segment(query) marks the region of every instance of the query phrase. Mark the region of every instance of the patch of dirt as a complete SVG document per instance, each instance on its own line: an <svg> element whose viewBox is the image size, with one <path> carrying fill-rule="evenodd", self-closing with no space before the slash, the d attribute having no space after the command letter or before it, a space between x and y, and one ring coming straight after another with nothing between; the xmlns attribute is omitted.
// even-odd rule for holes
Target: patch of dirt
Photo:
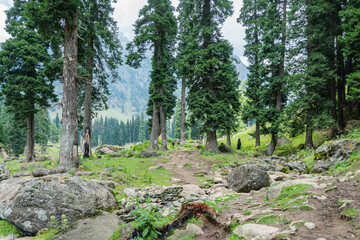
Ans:
<svg viewBox="0 0 360 240"><path fill-rule="evenodd" d="M206 160L200 157L200 152L195 150L180 150L176 151L168 156L170 159L166 164L158 160L157 164L162 164L164 168L173 172L174 177L182 180L182 184L198 184L198 180L194 176L195 173L202 172L206 173L205 176L210 178L214 176L211 169L213 165L213 163Z"/></svg>
<svg viewBox="0 0 360 240"><path fill-rule="evenodd" d="M345 208L339 209L339 202L347 200L353 201L347 207L359 211L360 215L360 188L356 180L352 179L345 182L338 182L339 178L330 178L326 180L319 180L318 184L327 183L329 187L321 189L310 188L307 192L307 196L308 200L305 204L313 207L313 210L299 210L287 209L283 210L272 206L265 198L266 189L246 194L241 194L238 198L223 204L226 204L228 209L222 211L218 219L219 221L225 223L230 221L229 217L235 213L241 214L246 218L245 211L259 212L259 215L251 217L245 221L239 223L250 222L256 222L256 217L274 215L279 216L285 219L283 224L265 224L280 228L281 231L289 229L289 223L298 221L311 222L315 224L315 229L310 230L303 226L297 228L296 235L289 235L287 239L296 240L307 240L320 238L324 238L328 240L360 239L360 217L358 216L353 219L345 219L340 217L342 212ZM321 196L326 196L326 200L319 200L312 195ZM262 215L260 211L270 211ZM326 190L334 188L335 190L327 191ZM205 238L196 238L199 239L207 239ZM336 184L331 184L336 181Z"/></svg>

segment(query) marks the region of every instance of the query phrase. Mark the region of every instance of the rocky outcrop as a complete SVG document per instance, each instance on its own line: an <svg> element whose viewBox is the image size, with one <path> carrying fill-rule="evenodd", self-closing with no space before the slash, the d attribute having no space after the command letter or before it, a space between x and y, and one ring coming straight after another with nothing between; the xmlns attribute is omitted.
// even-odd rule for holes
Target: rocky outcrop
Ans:
<svg viewBox="0 0 360 240"><path fill-rule="evenodd" d="M222 142L219 146L219 151L223 153L231 153L234 151L231 149L232 148L228 146L223 143Z"/></svg>
<svg viewBox="0 0 360 240"><path fill-rule="evenodd" d="M157 157L158 155L158 153L156 151L144 150L140 153L140 157L143 158L148 158Z"/></svg>
<svg viewBox="0 0 360 240"><path fill-rule="evenodd" d="M59 221L62 215L65 215L69 223L73 222L81 218L97 215L103 211L111 211L118 208L115 198L110 189L102 184L95 182L90 182L77 177L59 175L46 176L48 177L36 178L30 177L14 178L0 182L0 218L8 221L17 227L21 234L34 236L40 229L48 227L51 216L53 216Z"/></svg>
<svg viewBox="0 0 360 240"><path fill-rule="evenodd" d="M229 174L228 181L228 187L231 188L237 192L249 192L252 190L259 190L264 187L266 187L270 185L270 179L268 174L264 171L252 165L245 165L239 167L235 169Z"/></svg>
<svg viewBox="0 0 360 240"><path fill-rule="evenodd" d="M317 173L325 171L334 166L336 163L344 161L349 158L349 155L354 152L360 151L360 140L344 139L325 144L319 147L316 151L314 155L314 163L313 172Z"/></svg>

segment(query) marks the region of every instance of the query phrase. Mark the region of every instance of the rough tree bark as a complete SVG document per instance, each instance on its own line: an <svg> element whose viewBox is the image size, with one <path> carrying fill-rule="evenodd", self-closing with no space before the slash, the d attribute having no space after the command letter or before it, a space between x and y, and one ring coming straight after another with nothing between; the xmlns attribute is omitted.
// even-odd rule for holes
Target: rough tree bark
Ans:
<svg viewBox="0 0 360 240"><path fill-rule="evenodd" d="M227 146L231 147L231 134L229 130L226 135L226 142Z"/></svg>
<svg viewBox="0 0 360 240"><path fill-rule="evenodd" d="M181 144L185 144L186 142L185 124L185 91L185 79L182 79L182 84L181 101L181 120L180 124L181 130L181 138L180 140Z"/></svg>
<svg viewBox="0 0 360 240"><path fill-rule="evenodd" d="M91 157L92 154L91 149L91 107L92 95L91 97L92 92L93 70L93 56L90 56L88 60L87 61L87 65L89 74L89 78L86 80L85 85L84 109L83 130L82 145L81 156L82 158L87 157ZM93 51L93 40L92 36L90 36L89 46Z"/></svg>
<svg viewBox="0 0 360 240"><path fill-rule="evenodd" d="M336 37L336 52L337 56L336 58L338 62L337 64L338 70L337 68L338 76L339 76L337 89L338 97L338 121L337 119L338 130L342 131L345 127L344 113L345 103L345 87L346 83L345 74L344 57L343 56L341 44L338 38L340 37Z"/></svg>
<svg viewBox="0 0 360 240"><path fill-rule="evenodd" d="M210 152L220 153L218 146L217 141L216 131L207 131L206 144L206 145L205 149Z"/></svg>
<svg viewBox="0 0 360 240"><path fill-rule="evenodd" d="M149 145L148 149L157 150L159 149L158 143L159 129L160 129L159 124L159 112L157 107L156 104L153 104L153 108L152 125L150 137ZM155 92L158 89L154 89Z"/></svg>
<svg viewBox="0 0 360 240"><path fill-rule="evenodd" d="M78 14L77 9L73 11L71 20L65 22L64 45L64 54L63 73L62 77L63 87L62 116L62 134L60 147L59 166L69 168L73 167L77 168L79 166L78 145L78 141L77 137L78 129L77 100L77 81L76 83L77 74L78 41L77 30Z"/></svg>
<svg viewBox="0 0 360 240"><path fill-rule="evenodd" d="M161 103L159 108L160 114L160 118L161 136L162 139L161 144L161 150L168 150L167 147L167 143L166 126L166 116L165 111L163 105L163 103ZM163 87L162 85L159 89L159 92L162 97L164 94Z"/></svg>
<svg viewBox="0 0 360 240"><path fill-rule="evenodd" d="M24 161L24 162L28 163L29 162L35 161L35 143L34 139L35 131L34 114L31 114L27 116L27 142L26 157Z"/></svg>
<svg viewBox="0 0 360 240"><path fill-rule="evenodd" d="M256 139L255 147L261 146L260 139L260 125L257 121L256 124L256 129L255 133Z"/></svg>

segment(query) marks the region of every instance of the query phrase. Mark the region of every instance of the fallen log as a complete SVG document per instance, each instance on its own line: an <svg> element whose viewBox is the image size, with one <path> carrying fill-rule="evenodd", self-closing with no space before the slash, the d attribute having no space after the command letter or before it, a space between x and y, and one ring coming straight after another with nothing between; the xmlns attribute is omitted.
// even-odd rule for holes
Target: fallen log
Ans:
<svg viewBox="0 0 360 240"><path fill-rule="evenodd" d="M67 172L67 168L63 167L60 167L52 169L47 169L39 168L32 171L32 175L35 177L40 177L50 175L62 173L66 173Z"/></svg>

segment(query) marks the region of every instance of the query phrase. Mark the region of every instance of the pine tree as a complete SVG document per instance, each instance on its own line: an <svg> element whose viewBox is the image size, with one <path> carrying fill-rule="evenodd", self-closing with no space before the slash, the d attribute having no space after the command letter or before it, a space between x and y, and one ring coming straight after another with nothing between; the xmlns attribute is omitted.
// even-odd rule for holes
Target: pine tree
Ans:
<svg viewBox="0 0 360 240"><path fill-rule="evenodd" d="M233 13L232 2L227 0L218 1L206 0L198 1L182 0L179 5L178 10L180 13L179 17L180 31L180 45L184 45L186 40L189 40L188 45L185 50L181 51L185 64L191 63L192 68L186 67L182 74L186 78L189 89L187 100L189 108L191 112L191 122L193 123L198 119L202 121L202 131L207 133L206 149L210 151L219 152L217 141L216 131L228 129L231 123L236 121L236 115L239 111L239 97L237 89L239 85L236 70L231 59L233 48L227 41L222 38L220 26L224 23L225 19Z"/></svg>
<svg viewBox="0 0 360 240"><path fill-rule="evenodd" d="M176 20L174 16L174 10L169 0L157 0L159 1L148 0L148 4L143 7L139 13L139 18L135 24L135 38L133 42L126 47L130 54L127 57L127 63L132 66L139 67L141 60L145 58L145 53L149 47L153 48L151 80L149 91L150 95L147 113L152 115L152 122L149 149L158 149L158 137L160 132L162 137L162 144L161 149L167 150L166 119L172 116L172 110L175 104L175 97L173 93L176 87L176 81L173 76L174 72L173 65L173 50L177 29L176 24Z"/></svg>
<svg viewBox="0 0 360 240"><path fill-rule="evenodd" d="M43 153L45 153L50 135L50 125L51 125L48 111L45 109L41 109L35 116L35 142L41 146L41 149Z"/></svg>
<svg viewBox="0 0 360 240"><path fill-rule="evenodd" d="M146 125L144 117L144 113L141 113L140 117L139 130L138 140L142 143L142 142L146 141L146 133L145 128L146 130Z"/></svg>
<svg viewBox="0 0 360 240"><path fill-rule="evenodd" d="M249 72L245 90L246 102L244 105L242 113L242 118L244 122L248 122L256 118L255 143L255 147L260 146L260 137L261 111L263 108L261 104L262 102L262 91L264 91L262 84L261 72L263 71L262 66L262 57L260 53L262 34L261 27L266 3L262 0L244 0L240 16L238 19L246 28L246 42L244 55L247 56L249 63Z"/></svg>
<svg viewBox="0 0 360 240"><path fill-rule="evenodd" d="M107 78L109 77L109 72L113 73L116 78L116 69L121 63L120 41L118 40L116 22L111 18L114 10L111 4L113 0L86 0L83 4L79 22L82 27L79 31L79 34L84 41L80 41L79 52L80 63L86 70L86 75L83 82L84 88L79 94L83 104L83 132L81 156L86 157L91 156L91 117L95 110L103 108L106 104L107 98L105 96L109 94Z"/></svg>
<svg viewBox="0 0 360 240"><path fill-rule="evenodd" d="M62 44L63 50L63 69L62 80L63 84L62 113L62 134L60 148L59 165L68 168L73 167L77 168L79 166L78 147L77 91L78 47L78 23L79 11L81 4L81 0L59 0L55 1L49 0L30 0L27 5L27 10L32 19L41 32L45 35L50 36L52 44L53 50L59 52L59 48Z"/></svg>
<svg viewBox="0 0 360 240"><path fill-rule="evenodd" d="M346 60L346 80L348 87L348 91L347 89L349 99L348 114L349 119L352 119L353 115L353 109L357 104L357 118L360 119L360 24L359 20L360 16L360 2L357 0L346 1L344 8L339 13L340 17L343 19L342 26L344 33L343 39L342 41L344 45L343 49L344 56Z"/></svg>
<svg viewBox="0 0 360 240"><path fill-rule="evenodd" d="M51 61L51 57L48 52L49 44L34 28L34 26L27 16L22 3L20 0L15 0L14 5L7 14L7 31L11 34L12 38L7 40L2 46L0 54L0 68L2 73L1 82L1 93L5 98L5 104L14 115L18 122L24 122L26 118L27 132L27 149L25 162L35 161L35 153L34 149L35 143L34 139L35 133L35 124L34 115L42 108L49 107L49 101L55 101L56 97L53 92L53 84L55 74L52 70Z"/></svg>

